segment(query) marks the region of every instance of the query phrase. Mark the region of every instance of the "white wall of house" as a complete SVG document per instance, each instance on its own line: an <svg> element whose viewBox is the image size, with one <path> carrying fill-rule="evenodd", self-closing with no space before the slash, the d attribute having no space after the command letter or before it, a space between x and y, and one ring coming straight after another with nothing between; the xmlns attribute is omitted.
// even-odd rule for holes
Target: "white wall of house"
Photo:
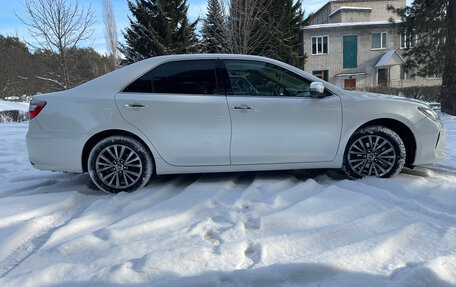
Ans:
<svg viewBox="0 0 456 287"><path fill-rule="evenodd" d="M390 21L392 15L386 8L388 4L398 7L405 5L405 0L352 0L348 1L336 0L327 3L317 12L312 20L313 25L305 27L303 31L303 45L304 51L307 55L307 61L304 67L305 71L311 73L322 70L328 70L328 81L344 88L345 80L356 79L356 89L363 89L377 86L379 78L379 69L387 68L387 84L391 87L403 87L437 85L441 84L441 79L432 79L416 77L411 78L409 74L408 79L401 79L401 69L399 65L387 67L375 67L382 56L389 51L395 50L401 56L405 50L401 49L400 37ZM344 53L343 44L343 37L357 35L357 68L344 69L343 64ZM327 37L328 44L326 53L312 54L312 37ZM386 33L386 42L380 47L373 47L373 37L374 33ZM359 7L353 9L345 7ZM339 76L342 74L347 76Z"/></svg>

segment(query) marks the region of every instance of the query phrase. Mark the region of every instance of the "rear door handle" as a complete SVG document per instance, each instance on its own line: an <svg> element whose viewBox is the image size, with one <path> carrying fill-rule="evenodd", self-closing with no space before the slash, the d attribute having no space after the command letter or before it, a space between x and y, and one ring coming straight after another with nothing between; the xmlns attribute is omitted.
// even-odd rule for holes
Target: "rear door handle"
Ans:
<svg viewBox="0 0 456 287"><path fill-rule="evenodd" d="M235 106L231 109L236 110L254 110L254 107L250 106L242 105L240 106Z"/></svg>
<svg viewBox="0 0 456 287"><path fill-rule="evenodd" d="M130 109L143 109L147 108L147 105L141 104L125 104L124 107Z"/></svg>

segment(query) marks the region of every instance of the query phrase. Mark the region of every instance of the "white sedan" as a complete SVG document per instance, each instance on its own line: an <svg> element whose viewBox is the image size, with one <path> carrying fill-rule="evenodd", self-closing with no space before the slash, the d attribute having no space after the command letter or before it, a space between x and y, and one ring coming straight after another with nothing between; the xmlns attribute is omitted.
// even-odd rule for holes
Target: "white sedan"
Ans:
<svg viewBox="0 0 456 287"><path fill-rule="evenodd" d="M35 96L30 105L30 119L27 143L31 164L38 169L80 173L88 172L95 185L107 192L132 191L145 186L153 174L169 174L317 168L342 168L352 179L366 176L389 177L397 175L404 167L432 163L445 157L445 129L437 114L424 103L400 97L343 90L292 66L268 58L240 55L176 55L151 58L117 70L70 90Z"/></svg>

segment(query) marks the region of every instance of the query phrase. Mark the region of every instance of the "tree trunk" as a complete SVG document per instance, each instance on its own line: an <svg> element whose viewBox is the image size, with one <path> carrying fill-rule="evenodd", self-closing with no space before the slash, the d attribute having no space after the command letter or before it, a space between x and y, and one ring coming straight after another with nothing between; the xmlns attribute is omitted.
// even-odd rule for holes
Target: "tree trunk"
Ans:
<svg viewBox="0 0 456 287"><path fill-rule="evenodd" d="M444 64L441 93L441 102L442 112L456 116L456 49L455 51L456 43L456 1L450 0L448 6L447 10L446 25L447 34L445 47Z"/></svg>
<svg viewBox="0 0 456 287"><path fill-rule="evenodd" d="M60 52L60 62L62 69L63 76L63 80L65 87L65 89L70 89L70 79L68 70L67 59L67 50L66 52L63 48Z"/></svg>

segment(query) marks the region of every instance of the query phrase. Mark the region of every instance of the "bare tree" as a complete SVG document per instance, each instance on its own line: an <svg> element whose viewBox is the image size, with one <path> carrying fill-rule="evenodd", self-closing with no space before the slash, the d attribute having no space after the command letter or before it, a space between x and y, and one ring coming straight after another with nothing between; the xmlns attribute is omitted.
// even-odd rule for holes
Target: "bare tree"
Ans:
<svg viewBox="0 0 456 287"><path fill-rule="evenodd" d="M28 44L35 48L39 48L57 53L59 56L59 62L62 75L60 79L53 79L59 81L65 89L71 88L71 84L68 61L69 53L74 48L82 41L89 39L93 33L91 27L94 23L94 13L90 5L87 7L80 6L78 0L25 0L24 5L28 17L23 17L16 15L27 27L34 41Z"/></svg>
<svg viewBox="0 0 456 287"><path fill-rule="evenodd" d="M273 44L272 35L277 29L276 24L280 19L270 19L270 21L266 21L268 15L272 4L272 0L220 0L221 9L218 13L218 17L213 17L211 25L204 25L203 35L212 35L211 39L212 45L217 47L217 52L224 52L234 54L246 54L268 56L272 56Z"/></svg>
<svg viewBox="0 0 456 287"><path fill-rule="evenodd" d="M105 29L105 39L108 53L111 60L114 68L117 66L119 58L118 49L117 50L118 44L118 40L117 27L115 18L111 1L109 0L103 0L103 18Z"/></svg>
<svg viewBox="0 0 456 287"><path fill-rule="evenodd" d="M267 56L271 37L271 32L274 28L272 18L269 23L265 23L265 16L268 12L271 5L271 0L231 0L229 8L228 31L228 48L230 49L230 53L243 54L254 54Z"/></svg>

